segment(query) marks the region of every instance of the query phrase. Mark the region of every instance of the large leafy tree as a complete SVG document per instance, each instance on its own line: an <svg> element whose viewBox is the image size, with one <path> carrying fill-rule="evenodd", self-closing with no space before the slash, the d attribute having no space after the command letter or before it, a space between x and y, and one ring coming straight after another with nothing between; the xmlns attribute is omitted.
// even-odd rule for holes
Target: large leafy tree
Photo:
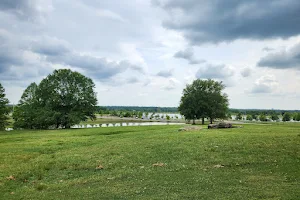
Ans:
<svg viewBox="0 0 300 200"><path fill-rule="evenodd" d="M202 118L202 123L204 123L204 117L210 118L210 122L212 123L214 119L219 118L225 118L228 107L228 98L226 94L222 93L222 90L226 87L220 82L209 79L210 80L204 80L196 79L192 84L188 84L183 91L183 95L181 98L179 109L180 113L185 116L186 119L193 120L198 119Z"/></svg>
<svg viewBox="0 0 300 200"><path fill-rule="evenodd" d="M7 117L9 110L7 106L9 102L7 98L5 98L5 90L1 84L0 82L0 130L4 130L6 125L8 124L7 119L8 121L8 115Z"/></svg>
<svg viewBox="0 0 300 200"><path fill-rule="evenodd" d="M53 74L51 74L41 81L38 87L36 94L39 107L42 107L51 112L48 116L50 121L52 117L57 128L60 127L69 128L73 125L90 118L95 119L96 104L97 104L96 94L94 90L95 85L91 79L84 76L78 72L74 72L68 69L61 69L59 70L55 70Z"/></svg>
<svg viewBox="0 0 300 200"><path fill-rule="evenodd" d="M61 70L56 70L41 81L39 85L32 83L24 92L14 114L15 123L15 127L35 129L60 128L58 127L67 128L89 118L95 119L95 114L97 101L94 89L95 86L92 80L77 72L74 72L68 69L59 69Z"/></svg>

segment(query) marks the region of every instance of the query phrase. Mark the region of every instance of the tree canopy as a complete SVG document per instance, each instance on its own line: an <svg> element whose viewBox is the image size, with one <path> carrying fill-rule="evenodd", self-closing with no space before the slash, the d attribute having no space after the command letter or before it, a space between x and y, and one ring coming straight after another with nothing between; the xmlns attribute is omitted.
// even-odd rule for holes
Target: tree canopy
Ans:
<svg viewBox="0 0 300 200"><path fill-rule="evenodd" d="M8 121L8 115L7 117L9 110L7 106L9 102L7 98L4 96L6 96L5 94L5 90L1 83L0 84L0 130L4 130L6 125L8 124L7 119Z"/></svg>
<svg viewBox="0 0 300 200"><path fill-rule="evenodd" d="M204 118L210 118L210 122L212 123L214 119L219 118L225 118L229 103L228 102L228 98L226 94L221 92L225 89L225 87L222 82L215 81L210 79L206 80L196 79L192 84L188 84L183 91L183 95L181 98L180 104L178 109L181 114L185 116L185 118L189 120L193 120L198 119L202 118L202 123L204 123Z"/></svg>
<svg viewBox="0 0 300 200"><path fill-rule="evenodd" d="M84 76L78 72L74 72L68 69L54 70L56 71L44 78L38 86L34 83L30 84L23 94L14 114L15 124L16 127L27 128L40 128L44 129L52 127L55 128L69 128L73 125L85 120L89 118L94 119L95 115L97 101L94 89L95 85L91 79Z"/></svg>

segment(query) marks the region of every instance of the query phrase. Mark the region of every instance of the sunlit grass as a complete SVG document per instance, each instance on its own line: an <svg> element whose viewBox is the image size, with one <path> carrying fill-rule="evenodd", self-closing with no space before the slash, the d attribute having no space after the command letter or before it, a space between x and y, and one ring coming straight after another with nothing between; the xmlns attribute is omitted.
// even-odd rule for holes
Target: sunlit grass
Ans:
<svg viewBox="0 0 300 200"><path fill-rule="evenodd" d="M166 199L299 199L300 195L300 125L295 123L288 124L256 125L243 125L245 128L209 130L204 127L202 130L187 132L178 132L179 126L122 127L66 130L0 132L0 199Z"/></svg>

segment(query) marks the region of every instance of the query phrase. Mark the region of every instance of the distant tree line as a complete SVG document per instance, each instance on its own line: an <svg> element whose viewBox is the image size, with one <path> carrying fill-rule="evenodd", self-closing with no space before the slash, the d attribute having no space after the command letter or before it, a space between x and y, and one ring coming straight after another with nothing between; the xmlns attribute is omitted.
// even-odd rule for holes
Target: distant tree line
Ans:
<svg viewBox="0 0 300 200"><path fill-rule="evenodd" d="M151 107L127 106L97 106L97 108L96 108L98 112L103 112L101 113L109 114L110 111L135 111L140 112L157 113L177 113L178 111L177 107Z"/></svg>
<svg viewBox="0 0 300 200"><path fill-rule="evenodd" d="M230 108L228 111L229 113L236 114L240 113L245 114L253 115L257 115L257 116L262 114L271 116L271 115L275 114L280 115L285 115L283 114L287 112L290 113L296 113L300 112L300 110L284 110L274 109L270 110L258 109L238 109Z"/></svg>
<svg viewBox="0 0 300 200"><path fill-rule="evenodd" d="M246 120L253 121L251 120L267 121L271 120L274 121L278 121L280 116L282 117L282 121L291 121L292 119L295 121L300 121L300 112L298 111L279 111L279 109L276 113L276 111L272 111L268 112L269 111L257 112L258 111L253 112L249 112L243 111L245 112L240 112L236 113L236 117L234 118L237 120ZM243 118L244 115L246 115L247 116ZM232 114L229 114L229 118L231 115ZM248 114L251 113L253 114ZM236 110L234 111L236 112Z"/></svg>
<svg viewBox="0 0 300 200"><path fill-rule="evenodd" d="M158 113L175 113L180 112L188 120L192 120L201 119L203 123L205 118L209 118L211 123L217 118L223 119L230 118L234 114L237 120L255 120L266 121L271 120L276 121L280 118L284 121L300 121L300 110L273 110L245 109L228 109L228 98L226 94L222 92L225 87L222 82L211 80L196 80L185 88L178 108L174 107L157 107L127 106L97 106L96 94L94 91L95 85L91 79L84 76L78 72L74 72L68 69L55 70L55 71L40 82L40 84L32 83L27 87L17 105L8 105L9 101L5 96L5 91L0 82L0 130L3 130L8 124L9 114L12 114L15 128L36 129L61 128L69 128L73 125L89 119L95 119L95 114L107 114L120 117L130 117L141 118L146 117L150 119L165 119L169 120L173 118L168 115L162 115Z"/></svg>

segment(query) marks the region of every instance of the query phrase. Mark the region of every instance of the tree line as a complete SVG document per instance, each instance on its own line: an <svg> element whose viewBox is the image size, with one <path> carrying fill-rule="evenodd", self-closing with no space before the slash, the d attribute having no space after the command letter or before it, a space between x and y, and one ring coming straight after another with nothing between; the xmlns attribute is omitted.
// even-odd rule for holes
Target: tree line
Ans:
<svg viewBox="0 0 300 200"><path fill-rule="evenodd" d="M155 107L137 106L97 106L97 110L99 113L101 112L105 114L109 114L110 111L121 111L123 112L130 111L142 112L147 113L145 112L152 113L177 113L178 111L177 107Z"/></svg>
<svg viewBox="0 0 300 200"><path fill-rule="evenodd" d="M108 114L121 117L136 117L140 118L145 114L151 113L151 119L159 118L156 113L174 113L179 111L187 120L192 120L201 119L204 124L204 119L208 118L211 124L214 119L222 119L231 117L231 113L236 113L236 120L242 120L242 115L246 115L246 120L257 120L266 121L268 115L273 120L278 120L278 115L283 115L283 121L289 121L293 119L300 122L300 112L295 112L279 110L257 110L251 109L247 110L229 109L228 96L222 91L226 88L223 83L209 79L210 80L203 80L197 79L192 84L188 84L184 90L178 108L172 107L150 107L128 106L97 106L97 99L94 91L95 85L91 79L77 72L74 72L68 69L59 69L50 74L38 84L32 83L25 89L18 104L13 107L5 96L5 91L0 82L0 130L3 130L8 124L8 114L13 111L12 116L14 120L14 128L35 129L64 128L69 128L73 125L77 124L88 119L95 119L95 113Z"/></svg>

